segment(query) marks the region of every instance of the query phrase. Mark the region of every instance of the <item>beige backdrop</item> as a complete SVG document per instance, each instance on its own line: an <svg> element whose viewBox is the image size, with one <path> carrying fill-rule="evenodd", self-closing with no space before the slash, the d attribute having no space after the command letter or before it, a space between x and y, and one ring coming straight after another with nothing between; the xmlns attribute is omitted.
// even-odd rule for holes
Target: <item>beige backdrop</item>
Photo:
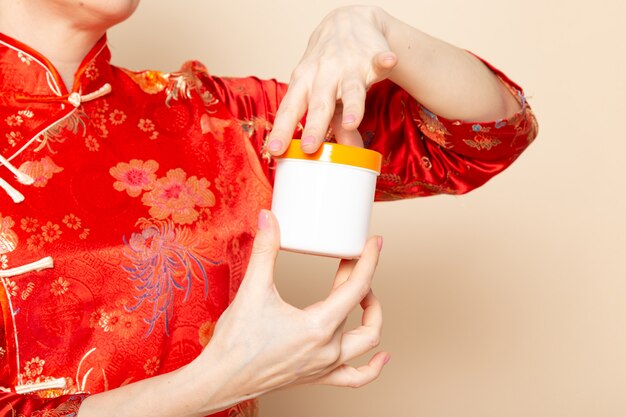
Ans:
<svg viewBox="0 0 626 417"><path fill-rule="evenodd" d="M524 86L540 122L540 137L509 170L469 196L447 196L380 204L374 211L372 232L385 236L385 248L374 286L386 309L383 347L394 356L380 380L360 390L308 387L271 394L262 400L263 417L427 416L432 417L622 417L626 415L626 198L624 194L626 67L624 48L626 7L621 0L574 1L538 0L514 1L490 0L386 0L385 9L428 32L484 56ZM198 58L218 75L256 75L286 80L303 51L309 34L324 14L344 1L184 1L144 0L135 16L109 34L115 62L133 68L176 69L185 59ZM335 262L303 256L280 255L278 281L285 298L300 306L326 294Z"/></svg>

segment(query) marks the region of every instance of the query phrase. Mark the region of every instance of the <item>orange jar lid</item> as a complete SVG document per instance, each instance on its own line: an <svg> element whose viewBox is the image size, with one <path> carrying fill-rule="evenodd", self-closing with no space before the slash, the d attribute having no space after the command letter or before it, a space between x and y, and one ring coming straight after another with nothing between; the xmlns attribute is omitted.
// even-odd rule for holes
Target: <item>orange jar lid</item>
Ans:
<svg viewBox="0 0 626 417"><path fill-rule="evenodd" d="M382 162L382 155L375 151L358 147L345 145L334 143L324 142L316 152L311 154L305 153L301 147L300 140L293 139L284 154L274 157L277 159L295 159L336 163L368 169L380 173Z"/></svg>

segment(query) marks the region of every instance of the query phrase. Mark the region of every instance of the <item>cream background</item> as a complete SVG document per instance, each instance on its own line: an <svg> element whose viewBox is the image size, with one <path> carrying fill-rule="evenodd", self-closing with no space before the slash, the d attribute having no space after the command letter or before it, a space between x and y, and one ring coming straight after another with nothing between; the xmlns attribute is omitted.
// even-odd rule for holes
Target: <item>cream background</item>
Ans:
<svg viewBox="0 0 626 417"><path fill-rule="evenodd" d="M445 196L377 205L371 232L385 235L385 247L374 286L385 307L385 331L382 347L394 356L380 379L362 390L309 387L275 393L262 399L262 415L274 417L352 416L505 417L626 416L626 200L624 189L626 66L624 18L626 7L621 0L578 1L528 0L523 2L442 0L386 1L385 9L422 29L487 58L524 87L541 125L539 138L510 169L480 189L464 197ZM144 0L134 17L109 33L115 62L133 68L175 69L187 58L202 60L214 74L271 76L285 81L304 49L309 34L327 11L346 2L328 0L267 2L232 0L228 2ZM334 262L294 255L280 255L277 281L286 298L299 306L323 296L330 285Z"/></svg>

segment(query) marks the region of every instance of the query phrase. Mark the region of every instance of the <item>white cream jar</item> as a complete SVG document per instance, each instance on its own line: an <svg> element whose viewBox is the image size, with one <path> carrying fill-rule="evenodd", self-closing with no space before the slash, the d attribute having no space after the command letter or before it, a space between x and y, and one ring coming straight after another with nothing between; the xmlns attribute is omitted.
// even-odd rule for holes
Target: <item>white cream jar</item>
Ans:
<svg viewBox="0 0 626 417"><path fill-rule="evenodd" d="M359 258L367 239L377 177L380 173L382 157L378 152L361 148L325 142L315 154L307 154L302 151L299 139L292 141L286 152L276 158L276 169L273 194L272 209L279 223L282 249L292 251L320 255L345 258Z"/></svg>

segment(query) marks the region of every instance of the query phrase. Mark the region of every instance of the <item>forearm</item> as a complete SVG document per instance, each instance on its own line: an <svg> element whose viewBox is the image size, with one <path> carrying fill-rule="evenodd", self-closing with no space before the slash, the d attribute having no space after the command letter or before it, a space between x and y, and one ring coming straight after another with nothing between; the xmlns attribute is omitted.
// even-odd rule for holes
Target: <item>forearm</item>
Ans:
<svg viewBox="0 0 626 417"><path fill-rule="evenodd" d="M234 393L226 392L223 387L229 385L226 380L232 372L226 368L229 361L221 360L213 355L207 355L203 352L204 357L195 361L191 364L172 372L143 380L108 391L90 396L82 403L77 417L200 417L220 411L245 399L239 398ZM207 357L213 356L212 361Z"/></svg>
<svg viewBox="0 0 626 417"><path fill-rule="evenodd" d="M452 120L475 121L491 121L509 117L520 110L520 105L502 82L479 60L468 52L428 35L396 19L380 9L379 14L385 35L392 50L398 56L398 64L391 72L389 79L400 86L433 113Z"/></svg>

